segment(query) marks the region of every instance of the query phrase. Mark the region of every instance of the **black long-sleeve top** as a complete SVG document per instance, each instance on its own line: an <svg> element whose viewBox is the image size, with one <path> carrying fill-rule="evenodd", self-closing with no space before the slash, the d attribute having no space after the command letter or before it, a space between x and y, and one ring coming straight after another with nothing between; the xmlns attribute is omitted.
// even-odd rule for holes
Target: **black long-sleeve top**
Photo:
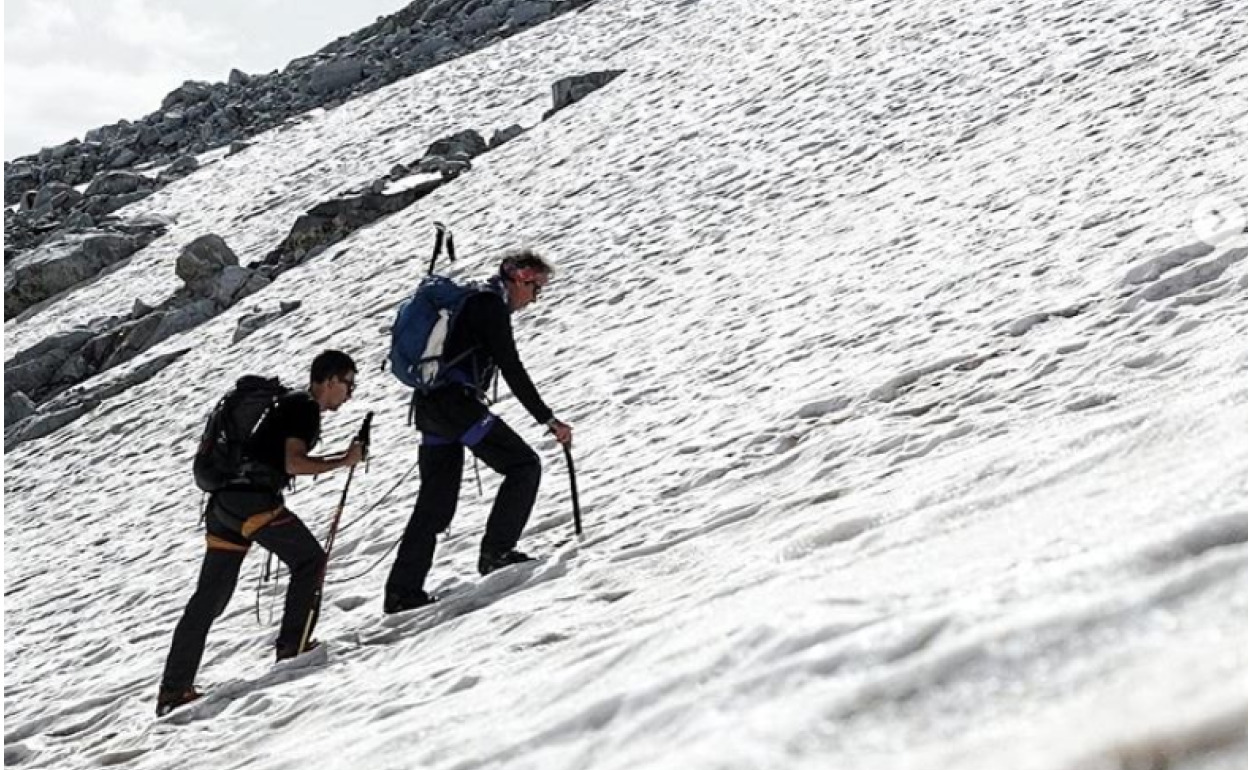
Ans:
<svg viewBox="0 0 1248 770"><path fill-rule="evenodd" d="M474 294L467 299L457 314L444 347L443 361L454 362L452 380L465 380L480 392L486 392L496 369L501 373L512 392L538 423L547 424L553 417L553 412L541 398L521 360L516 347L511 320L511 312L503 296L494 291L486 290Z"/></svg>

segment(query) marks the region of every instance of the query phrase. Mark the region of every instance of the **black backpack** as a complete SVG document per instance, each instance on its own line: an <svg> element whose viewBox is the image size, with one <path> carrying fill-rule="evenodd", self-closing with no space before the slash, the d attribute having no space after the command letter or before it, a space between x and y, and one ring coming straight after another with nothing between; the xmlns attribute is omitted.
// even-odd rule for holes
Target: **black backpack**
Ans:
<svg viewBox="0 0 1248 770"><path fill-rule="evenodd" d="M291 391L277 379L248 375L240 378L232 390L221 399L210 414L194 460L194 474L197 487L206 492L214 492L233 486L271 485L278 473L249 458L250 440L263 419L282 397Z"/></svg>

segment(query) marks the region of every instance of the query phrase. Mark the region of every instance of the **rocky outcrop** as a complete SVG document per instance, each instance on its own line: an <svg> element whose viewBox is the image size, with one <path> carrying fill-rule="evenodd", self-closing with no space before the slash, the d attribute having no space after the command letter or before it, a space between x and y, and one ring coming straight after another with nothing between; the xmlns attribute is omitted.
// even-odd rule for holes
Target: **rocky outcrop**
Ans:
<svg viewBox="0 0 1248 770"><path fill-rule="evenodd" d="M401 10L328 45L316 53L290 62L284 69L265 74L248 74L233 69L222 83L188 81L167 95L157 111L134 121L125 120L89 131L82 140L76 139L5 164L5 205L17 203L23 194L55 181L75 186L91 181L98 173L146 164L158 165L257 135L315 107L329 108L456 57L479 50L513 34L589 4L593 0L416 0Z"/></svg>
<svg viewBox="0 0 1248 770"><path fill-rule="evenodd" d="M270 323L298 309L303 305L299 300L289 302L280 302L278 310L248 314L239 320L233 337L232 342L236 343L249 336Z"/></svg>
<svg viewBox="0 0 1248 770"><path fill-rule="evenodd" d="M96 408L105 401L153 377L189 351L185 349L159 356L136 367L122 376L94 387L72 391L50 401L37 409L30 400L20 393L6 393L5 434L4 446L6 451L26 441L44 437L75 421ZM21 413L11 411L15 403ZM10 419L12 413L16 419Z"/></svg>
<svg viewBox="0 0 1248 770"><path fill-rule="evenodd" d="M86 136L4 164L6 205L22 204L19 210L5 212L5 263L64 230L89 228L106 216L199 168L195 156L217 147L228 146L232 155L248 146L245 140L317 107L329 108L455 57L478 50L518 32L594 2L584 0L417 0L398 12L288 64L282 71L253 75L232 69L224 83L188 81L165 96L158 110L136 121L124 120L88 131ZM100 175L142 166L157 167L167 164L157 175L122 193L115 179L77 199L66 190L92 182ZM592 80L612 73L593 73L556 84L555 105L548 116L603 84ZM461 161L434 154L425 166L449 178L467 170ZM489 149L519 135L516 126L492 136Z"/></svg>
<svg viewBox="0 0 1248 770"><path fill-rule="evenodd" d="M98 275L106 269L124 260L147 245L163 232L163 225L153 224L136 233L96 232L81 234L68 233L26 254L5 266L5 321L15 317L31 307Z"/></svg>
<svg viewBox="0 0 1248 770"><path fill-rule="evenodd" d="M99 405L99 400L88 399L65 408L42 410L12 425L5 425L4 451L9 451L23 442L44 437L75 421Z"/></svg>
<svg viewBox="0 0 1248 770"><path fill-rule="evenodd" d="M187 82L164 98L160 111L136 123L125 121L89 132L84 139L5 164L6 198L20 205L6 211L6 319L122 261L162 232L119 220L114 212L199 169L195 153L228 143L231 153L246 151L246 138L317 105L328 107L450 57L593 0L421 0L362 32L335 42L315 55L292 62L283 72L255 76L232 70L226 84ZM464 130L433 142L421 157L395 165L391 172L344 197L318 204L297 220L285 240L259 262L245 267L221 237L207 234L186 245L174 266L184 285L157 308L138 303L129 315L105 318L41 342L5 363L6 447L47 434L96 408L102 401L158 372L185 350L146 362L124 377L83 389L85 381L137 358L156 345L211 318L358 229L406 207L468 171L476 157L522 135L524 127L513 125L495 131L488 141L476 130ZM565 78L553 85L554 105L547 117L615 79L619 70ZM233 341L237 342L300 306L295 302L240 318ZM80 263L54 256L79 243ZM139 162L157 165L144 175L128 169ZM122 242L135 246L123 255ZM431 178L407 180L413 174Z"/></svg>
<svg viewBox="0 0 1248 770"><path fill-rule="evenodd" d="M392 194L372 193L333 200L319 204L297 219L290 232L280 245L266 256L263 263L268 269L267 275L275 276L310 259L362 227L406 207L441 186L444 181L435 179Z"/></svg>
<svg viewBox="0 0 1248 770"><path fill-rule="evenodd" d="M559 111L579 101L589 94L608 84L624 72L621 70L608 70L572 76L560 79L552 85L553 107L542 116L544 120L550 117Z"/></svg>
<svg viewBox="0 0 1248 770"><path fill-rule="evenodd" d="M345 57L340 59L328 61L317 65L310 71L308 78L308 90L314 94L330 94L351 87L365 78L367 70L364 62L358 59L350 57Z"/></svg>
<svg viewBox="0 0 1248 770"><path fill-rule="evenodd" d="M79 232L107 221L118 210L150 195L173 178L152 179L126 171L110 171L97 176L82 193L64 182L52 181L24 194L16 210L6 210L5 225L5 258L6 264L21 254L69 233Z"/></svg>
<svg viewBox="0 0 1248 770"><path fill-rule="evenodd" d="M16 355L5 364L5 397L20 392L39 405L94 376L131 360L163 341L203 323L244 298L268 285L269 279L257 271L239 266L236 255L218 235L204 235L184 247L176 263L176 271L185 284L173 297L157 308L138 303L129 315L98 320L86 327L55 335Z"/></svg>
<svg viewBox="0 0 1248 770"><path fill-rule="evenodd" d="M525 129L517 123L503 129L499 129L494 132L489 141L489 149L494 149L518 137L524 133Z"/></svg>

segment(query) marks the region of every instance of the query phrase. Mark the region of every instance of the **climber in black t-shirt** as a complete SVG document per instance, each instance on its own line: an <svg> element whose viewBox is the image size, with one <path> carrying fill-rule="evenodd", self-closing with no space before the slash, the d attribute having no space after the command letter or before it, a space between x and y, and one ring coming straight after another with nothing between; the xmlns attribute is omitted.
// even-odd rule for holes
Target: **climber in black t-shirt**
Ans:
<svg viewBox="0 0 1248 770"><path fill-rule="evenodd" d="M276 642L277 661L295 656L304 637L315 623L317 583L326 558L324 550L300 519L284 506L283 489L292 476L317 474L355 465L364 456L360 443L353 443L346 453L316 458L308 453L319 440L321 412L336 410L351 397L355 386L356 365L344 352L330 350L317 355L312 364L309 388L285 394L262 419L248 444L248 454L273 472L261 474L265 480L239 487L234 486L212 493L206 511L207 547L196 588L175 630L157 699L158 717L200 696L193 685L212 623L224 610L234 591L241 566L252 542L257 542L279 558L291 570L282 623Z"/></svg>

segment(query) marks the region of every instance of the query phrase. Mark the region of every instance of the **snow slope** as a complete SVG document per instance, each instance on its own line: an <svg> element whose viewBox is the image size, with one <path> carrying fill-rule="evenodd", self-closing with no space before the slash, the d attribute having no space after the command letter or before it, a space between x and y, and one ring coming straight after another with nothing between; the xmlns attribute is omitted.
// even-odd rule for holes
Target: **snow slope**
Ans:
<svg viewBox="0 0 1248 770"><path fill-rule="evenodd" d="M814 3L604 0L587 9L271 134L130 208L176 218L169 234L117 270L23 322L5 324L9 355L58 330L169 295L179 246L206 232L220 233L245 261L264 255L310 205L371 181L455 129L535 126L426 199L363 230L206 325L147 353L194 348L162 373L49 438L24 444L5 457L5 765L22 767L475 768L1166 768L1240 770L1248 760L1248 244L1208 221L1214 210L1241 230L1248 38L1236 3L1094 2ZM392 310L422 272L435 218L455 227L465 275L489 272L500 249L519 242L543 247L562 267L555 285L517 321L524 358L548 401L577 430L576 455L588 537L570 544L570 501L563 456L509 397L498 408L544 455L544 491L522 546L550 558L477 581L474 555L495 480L487 471L484 499L470 482L430 580L451 598L433 610L383 617L380 587L418 485L402 387L377 370ZM313 353L330 345L349 351L363 366L356 399L326 421L326 447L341 447L367 409L377 411L374 461L354 479L319 632L330 652L273 670L268 657L275 624L253 619L255 555L231 607L214 628L199 683L211 696L163 721L150 717L162 662L203 550L188 459L207 409L236 375L258 370L299 382ZM627 73L583 102L539 124L553 79L604 67ZM323 534L346 476L336 473L299 486L289 505ZM301 298L302 309L231 346L239 315Z"/></svg>

